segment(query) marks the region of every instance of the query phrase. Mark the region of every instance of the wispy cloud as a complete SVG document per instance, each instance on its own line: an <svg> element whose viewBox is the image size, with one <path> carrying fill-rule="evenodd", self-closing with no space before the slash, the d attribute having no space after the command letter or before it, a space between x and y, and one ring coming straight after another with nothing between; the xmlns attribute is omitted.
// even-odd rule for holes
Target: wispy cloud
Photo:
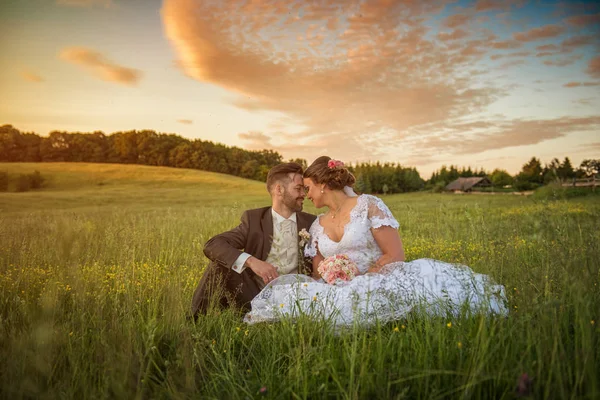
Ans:
<svg viewBox="0 0 600 400"><path fill-rule="evenodd" d="M562 86L568 88L581 87L587 87L600 86L600 82L569 82L565 84Z"/></svg>
<svg viewBox="0 0 600 400"><path fill-rule="evenodd" d="M70 47L62 50L59 56L61 59L83 67L99 78L106 81L127 85L137 85L142 76L142 72L136 69L121 66L109 60L101 53L85 47Z"/></svg>
<svg viewBox="0 0 600 400"><path fill-rule="evenodd" d="M589 25L600 24L600 12L595 14L590 14L571 16L564 20L569 24L580 27L584 27Z"/></svg>
<svg viewBox="0 0 600 400"><path fill-rule="evenodd" d="M179 123L188 125L193 124L193 120L187 119L178 119L177 122L179 122Z"/></svg>
<svg viewBox="0 0 600 400"><path fill-rule="evenodd" d="M583 58L583 56L579 54L578 55L574 55L570 57L565 57L557 59L551 60L545 60L543 63L544 65L562 67L574 64L577 61Z"/></svg>
<svg viewBox="0 0 600 400"><path fill-rule="evenodd" d="M42 76L34 72L28 70L24 70L20 72L21 77L26 80L32 82L41 83L39 82L44 82L45 80Z"/></svg>
<svg viewBox="0 0 600 400"><path fill-rule="evenodd" d="M587 70L586 71L591 77L596 79L600 79L600 56L597 56L589 61Z"/></svg>
<svg viewBox="0 0 600 400"><path fill-rule="evenodd" d="M562 35L566 31L565 27L557 25L545 25L545 26L534 28L524 32L518 32L513 34L514 39L520 41L524 42L528 42L546 39L553 38Z"/></svg>
<svg viewBox="0 0 600 400"><path fill-rule="evenodd" d="M573 103L587 106L592 105L593 101L596 100L595 98L591 97L587 98L583 98L575 100L573 100Z"/></svg>
<svg viewBox="0 0 600 400"><path fill-rule="evenodd" d="M246 142L246 147L252 150L256 150L260 149L271 148L272 146L271 138L263 133L258 131L250 131L252 132L239 133L238 136L241 140Z"/></svg>
<svg viewBox="0 0 600 400"><path fill-rule="evenodd" d="M600 129L600 116L579 118L565 117L547 120L534 120L518 119L510 121L479 121L467 123L459 123L447 126L445 135L431 136L421 141L420 145L428 151L438 151L451 152L455 154L466 154L477 153L488 150L494 150L527 145L534 145L547 140L560 138L575 132L595 131Z"/></svg>

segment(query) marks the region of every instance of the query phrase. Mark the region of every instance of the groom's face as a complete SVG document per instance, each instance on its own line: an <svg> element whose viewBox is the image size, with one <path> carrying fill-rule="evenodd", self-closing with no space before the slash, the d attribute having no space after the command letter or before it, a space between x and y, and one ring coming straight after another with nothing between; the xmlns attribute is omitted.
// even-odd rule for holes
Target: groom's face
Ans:
<svg viewBox="0 0 600 400"><path fill-rule="evenodd" d="M291 180L288 180L287 184L282 187L284 187L283 194L283 204L291 210L298 211L302 211L303 207L303 203L305 196L305 192L303 182L302 175L298 174L293 174L294 177L290 176Z"/></svg>

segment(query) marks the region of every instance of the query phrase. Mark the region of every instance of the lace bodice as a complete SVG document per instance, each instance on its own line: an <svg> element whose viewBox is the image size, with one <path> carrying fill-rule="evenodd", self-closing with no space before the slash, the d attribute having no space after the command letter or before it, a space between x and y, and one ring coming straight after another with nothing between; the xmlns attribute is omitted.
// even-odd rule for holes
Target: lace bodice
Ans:
<svg viewBox="0 0 600 400"><path fill-rule="evenodd" d="M324 214L320 214L310 228L311 242L305 247L305 256L310 257L316 256L318 250L324 258L337 254L346 254L356 263L361 273L366 273L372 263L376 262L383 253L374 238L371 229L376 229L386 225L397 229L399 224L383 201L377 197L370 195L359 195L355 206L350 213L350 221L344 226L344 233L339 242L331 240L322 227L320 220Z"/></svg>

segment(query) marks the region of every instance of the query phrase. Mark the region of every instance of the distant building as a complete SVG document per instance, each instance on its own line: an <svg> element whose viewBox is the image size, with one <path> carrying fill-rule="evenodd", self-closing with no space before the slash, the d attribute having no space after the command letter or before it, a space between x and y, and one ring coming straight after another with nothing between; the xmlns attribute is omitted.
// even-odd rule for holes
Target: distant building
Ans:
<svg viewBox="0 0 600 400"><path fill-rule="evenodd" d="M473 177L465 178L461 177L447 185L445 189L448 191L457 192L469 192L473 190L473 188L477 188L490 187L492 184L490 180L486 177Z"/></svg>

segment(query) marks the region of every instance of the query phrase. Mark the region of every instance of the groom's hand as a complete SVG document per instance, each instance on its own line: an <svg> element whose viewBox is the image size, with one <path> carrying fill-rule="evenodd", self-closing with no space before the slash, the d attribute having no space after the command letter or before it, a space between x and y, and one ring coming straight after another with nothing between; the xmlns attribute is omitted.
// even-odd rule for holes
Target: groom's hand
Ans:
<svg viewBox="0 0 600 400"><path fill-rule="evenodd" d="M251 256L246 261L245 265L251 269L255 273L262 278L265 284L269 283L271 281L279 276L275 267L268 263Z"/></svg>

